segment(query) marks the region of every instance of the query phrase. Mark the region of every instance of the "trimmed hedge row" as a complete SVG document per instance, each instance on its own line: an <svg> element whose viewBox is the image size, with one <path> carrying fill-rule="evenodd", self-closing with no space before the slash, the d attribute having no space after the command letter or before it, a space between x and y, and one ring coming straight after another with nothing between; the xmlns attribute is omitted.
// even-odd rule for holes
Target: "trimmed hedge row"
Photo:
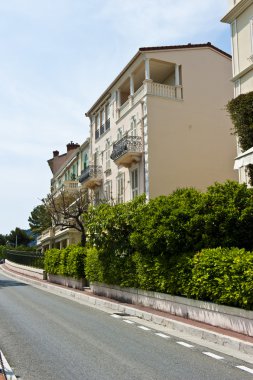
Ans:
<svg viewBox="0 0 253 380"><path fill-rule="evenodd" d="M95 248L87 249L87 253L85 269L88 280L107 283L124 287L133 287L187 297L195 299L214 302L220 304L248 309L253 309L253 253L240 248L224 248L204 249L194 255L186 254L168 261L162 256L158 257L144 256L138 253L133 254L131 257L123 256L118 256L117 260L108 265L108 260L104 260L105 256L103 252Z"/></svg>
<svg viewBox="0 0 253 380"><path fill-rule="evenodd" d="M5 258L6 246L1 246L0 244L0 259Z"/></svg>
<svg viewBox="0 0 253 380"><path fill-rule="evenodd" d="M54 248L50 249L45 252L44 267L47 273L72 277L78 279L85 278L84 262L86 254L86 248L73 245L71 245L61 250Z"/></svg>
<svg viewBox="0 0 253 380"><path fill-rule="evenodd" d="M250 293L252 286L250 263L252 259L253 243L253 189L248 189L246 185L231 181L227 181L223 184L217 183L209 187L205 193L192 188L179 189L167 196L161 196L146 202L145 196L141 196L128 203L112 206L105 204L91 208L88 213L87 225L89 242L91 248L87 250L86 269L87 278L91 281L96 281L114 285L134 287L162 292L248 308L252 308L253 303ZM206 265L202 275L201 268Z"/></svg>

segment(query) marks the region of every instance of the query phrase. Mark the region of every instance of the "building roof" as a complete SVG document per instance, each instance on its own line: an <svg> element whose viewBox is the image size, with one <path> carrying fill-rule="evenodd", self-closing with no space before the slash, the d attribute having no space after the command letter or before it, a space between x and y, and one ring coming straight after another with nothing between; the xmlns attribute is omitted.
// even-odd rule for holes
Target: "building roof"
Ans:
<svg viewBox="0 0 253 380"><path fill-rule="evenodd" d="M227 23L231 23L242 13L251 5L253 4L253 0L241 0L221 19L221 22Z"/></svg>
<svg viewBox="0 0 253 380"><path fill-rule="evenodd" d="M211 42L206 42L208 43L198 44L193 44L189 43L185 45L164 46L150 47L143 47L138 50L141 51L145 51L164 50L170 50L195 48L210 47L215 50L224 55L230 58L232 58L232 56L228 53L211 44Z"/></svg>
<svg viewBox="0 0 253 380"><path fill-rule="evenodd" d="M89 116L92 111L97 107L102 100L110 95L109 91L111 90L111 89L120 78L128 69L132 64L139 56L145 52L157 51L166 50L190 49L205 48L209 48L231 59L232 57L231 55L215 46L210 43L212 42L206 42L208 43L198 44L193 44L189 43L185 45L171 45L165 46L145 47L141 47L133 57L123 69L109 86L102 94L92 106L84 115Z"/></svg>

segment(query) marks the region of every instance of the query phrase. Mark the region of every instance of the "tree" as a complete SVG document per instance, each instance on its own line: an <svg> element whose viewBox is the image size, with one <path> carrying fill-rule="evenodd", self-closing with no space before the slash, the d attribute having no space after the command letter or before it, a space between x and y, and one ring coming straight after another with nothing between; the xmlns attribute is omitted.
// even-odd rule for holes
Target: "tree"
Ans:
<svg viewBox="0 0 253 380"><path fill-rule="evenodd" d="M15 230L12 230L9 235L6 236L7 240L8 241L6 242L15 247L18 246L28 246L29 244L33 239L27 234L25 230L19 229L21 228L16 227Z"/></svg>
<svg viewBox="0 0 253 380"><path fill-rule="evenodd" d="M4 235L0 234L0 246L3 245L7 244L6 243L6 235Z"/></svg>
<svg viewBox="0 0 253 380"><path fill-rule="evenodd" d="M85 216L88 210L89 205L90 201L87 189L80 188L80 189L70 192L65 190L61 190L57 195L49 194L42 201L53 222L53 226L60 226L63 230L69 228L73 228L81 233L81 245L85 247L86 241Z"/></svg>
<svg viewBox="0 0 253 380"><path fill-rule="evenodd" d="M226 108L230 115L234 128L234 134L237 135L240 147L241 147L242 151L246 151L253 147L253 106L252 108L253 100L253 91L248 93L239 95L239 96L233 99L227 104ZM253 184L253 164L248 164L247 169L250 181L249 181L252 186Z"/></svg>
<svg viewBox="0 0 253 380"><path fill-rule="evenodd" d="M28 219L29 225L31 229L34 233L40 233L44 230L48 228L52 225L52 222L50 214L44 204L42 204L37 206L32 210L31 214Z"/></svg>

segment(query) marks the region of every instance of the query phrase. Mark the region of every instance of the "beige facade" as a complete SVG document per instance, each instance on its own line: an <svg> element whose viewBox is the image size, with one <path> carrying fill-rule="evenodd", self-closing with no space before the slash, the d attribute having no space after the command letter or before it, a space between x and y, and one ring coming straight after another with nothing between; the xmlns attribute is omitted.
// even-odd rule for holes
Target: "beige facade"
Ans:
<svg viewBox="0 0 253 380"><path fill-rule="evenodd" d="M221 182L230 179L238 179L232 167L236 151L235 139L231 134L231 123L224 107L233 96L233 86L231 82L231 56L207 42L207 44L193 45L141 48L128 64L99 98L86 114L90 119L90 166L80 178L82 185L91 189L97 199L106 199L116 203L124 202L133 199L137 194L146 193L148 198L170 193L177 188L190 186L203 189L217 181Z"/></svg>
<svg viewBox="0 0 253 380"><path fill-rule="evenodd" d="M222 22L230 23L231 31L231 36L233 71L232 81L234 85L234 97L253 91L253 0L230 0L230 11L223 17ZM239 180L241 183L246 182L248 185L247 166L249 163L253 163L253 155L251 150L243 153L238 145L237 153L238 155L235 161L235 169L238 169L239 176Z"/></svg>
<svg viewBox="0 0 253 380"><path fill-rule="evenodd" d="M52 172L53 176L51 180L51 187L50 192L56 197L63 190L68 192L75 191L80 187L79 179L82 171L89 166L89 139L87 139L81 146L72 142L67 145L67 152L61 155L56 151L53 152L53 158L49 159L48 163ZM72 228L67 228L63 229L59 226L53 226L46 230L38 237L37 242L38 249L44 250L55 247L58 248L63 248L71 244L76 244L80 242L80 233L76 230Z"/></svg>

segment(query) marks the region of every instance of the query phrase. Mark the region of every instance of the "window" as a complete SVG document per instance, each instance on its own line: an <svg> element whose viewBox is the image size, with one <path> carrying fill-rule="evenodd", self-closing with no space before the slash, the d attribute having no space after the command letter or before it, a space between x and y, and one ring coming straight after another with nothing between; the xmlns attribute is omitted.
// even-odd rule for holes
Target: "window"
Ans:
<svg viewBox="0 0 253 380"><path fill-rule="evenodd" d="M117 178L117 203L123 203L124 201L124 174L120 174Z"/></svg>
<svg viewBox="0 0 253 380"><path fill-rule="evenodd" d="M134 115L131 120L130 135L133 136L137 136L137 127L136 118Z"/></svg>
<svg viewBox="0 0 253 380"><path fill-rule="evenodd" d="M106 106L105 112L106 110L106 130L110 129L110 106L108 103Z"/></svg>
<svg viewBox="0 0 253 380"><path fill-rule="evenodd" d="M131 173L131 185L132 199L134 199L137 195L138 197L139 192L138 179L138 169L134 169Z"/></svg>
<svg viewBox="0 0 253 380"><path fill-rule="evenodd" d="M112 199L112 181L107 181L104 186L104 196L106 201L110 202Z"/></svg>
<svg viewBox="0 0 253 380"><path fill-rule="evenodd" d="M86 169L88 166L88 157L87 153L83 153L83 169Z"/></svg>
<svg viewBox="0 0 253 380"><path fill-rule="evenodd" d="M117 133L117 140L118 142L121 138L122 140L123 134L123 126L121 127L119 127Z"/></svg>
<svg viewBox="0 0 253 380"><path fill-rule="evenodd" d="M100 121L100 114L98 113L96 117L95 130L95 139L98 139L99 137Z"/></svg>
<svg viewBox="0 0 253 380"><path fill-rule="evenodd" d="M106 170L109 170L110 168L110 162L111 164L110 155L110 139L108 139L106 140L105 149L105 154L106 166Z"/></svg>

